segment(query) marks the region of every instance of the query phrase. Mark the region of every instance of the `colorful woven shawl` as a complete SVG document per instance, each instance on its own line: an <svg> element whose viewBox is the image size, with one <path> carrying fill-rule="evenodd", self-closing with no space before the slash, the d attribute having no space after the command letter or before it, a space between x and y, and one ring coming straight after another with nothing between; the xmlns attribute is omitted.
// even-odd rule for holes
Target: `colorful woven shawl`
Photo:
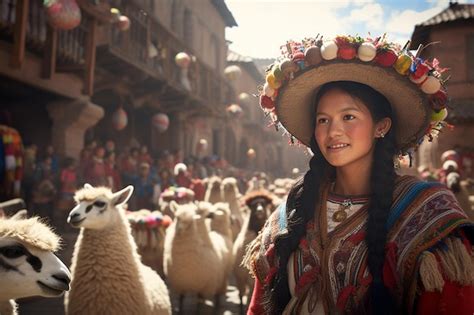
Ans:
<svg viewBox="0 0 474 315"><path fill-rule="evenodd" d="M441 184L421 182L414 177L404 176L397 179L394 194L394 200L387 224L389 231L386 247L386 255L383 273L384 283L392 292L405 313L413 313L416 295L420 282L419 273L422 253L434 251L444 246L448 250L444 241L448 236L460 237L460 231L467 229L471 231L473 227L460 207L451 191ZM310 298L310 303L304 304L310 309L304 311L309 313L318 301L322 301L327 312L335 310L344 313L354 313L361 309L366 300L368 289L372 280L367 264L367 247L365 243L367 212L365 206L339 225L331 232L327 234L325 208L325 202L312 221L308 223L306 236L300 241L299 247L292 256L294 260L294 273L296 282L295 295L302 303L293 303L291 313L300 313L305 299ZM273 244L276 237L282 234L288 233L286 219L289 212L283 203L272 215L257 239L250 248L248 253L249 265L257 279L265 285L271 281L277 270ZM323 193L322 200L326 200L327 193ZM426 278L433 278L431 273Z"/></svg>

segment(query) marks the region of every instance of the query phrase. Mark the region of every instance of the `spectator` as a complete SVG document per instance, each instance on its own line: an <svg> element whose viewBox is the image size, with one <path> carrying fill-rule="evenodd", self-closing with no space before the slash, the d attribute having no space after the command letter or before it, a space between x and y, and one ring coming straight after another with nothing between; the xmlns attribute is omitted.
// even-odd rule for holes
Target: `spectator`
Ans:
<svg viewBox="0 0 474 315"><path fill-rule="evenodd" d="M135 205L134 210L145 209L152 209L153 206L152 201L154 190L154 183L152 177L150 173L150 166L147 162L142 162L139 167L139 175L135 179L133 183L135 190Z"/></svg>
<svg viewBox="0 0 474 315"><path fill-rule="evenodd" d="M116 156L115 152L111 151L105 155L105 172L107 177L108 187L110 187L113 191L117 191L121 189L122 187L121 181L121 177L116 165Z"/></svg>
<svg viewBox="0 0 474 315"><path fill-rule="evenodd" d="M106 174L104 162L105 149L102 147L98 147L95 149L95 153L85 172L85 181L93 186L107 186L108 184L107 176Z"/></svg>

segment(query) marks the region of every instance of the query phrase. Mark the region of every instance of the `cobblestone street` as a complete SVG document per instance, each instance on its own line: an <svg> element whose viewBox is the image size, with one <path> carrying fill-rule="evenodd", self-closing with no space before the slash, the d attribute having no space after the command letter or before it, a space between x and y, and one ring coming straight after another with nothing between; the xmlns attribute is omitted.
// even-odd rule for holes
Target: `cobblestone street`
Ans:
<svg viewBox="0 0 474 315"><path fill-rule="evenodd" d="M63 297L59 298L48 299L44 298L33 298L25 299L19 302L20 305L19 314L24 315L60 315L64 314ZM202 315L222 315L239 314L240 310L238 292L235 286L229 285L227 291L225 298L221 298L222 308L216 313L214 313L213 302L214 301L206 300L199 313ZM187 296L184 301L184 310L183 314L197 314L197 298L194 296ZM176 296L172 296L173 310L173 314L178 314L178 308L179 298ZM112 315L118 315L116 314L109 314Z"/></svg>

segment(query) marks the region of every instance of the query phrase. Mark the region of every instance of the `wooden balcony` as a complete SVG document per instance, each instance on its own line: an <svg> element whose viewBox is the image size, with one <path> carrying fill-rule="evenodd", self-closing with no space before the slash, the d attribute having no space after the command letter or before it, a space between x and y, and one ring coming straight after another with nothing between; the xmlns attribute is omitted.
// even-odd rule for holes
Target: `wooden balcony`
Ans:
<svg viewBox="0 0 474 315"><path fill-rule="evenodd" d="M12 47L10 66L20 68L26 53L42 58L41 77L50 80L55 73L68 73L79 77L84 83L83 94L93 95L98 83L94 81L94 75L102 72L100 68L114 74L112 81L116 79L121 69L130 70L148 78L143 86L133 86L143 93L156 93L157 88L161 91L159 96L165 101L169 99L185 99L189 102L202 104L213 108L222 107L229 103L234 96L232 88L225 80L222 75L194 57L189 69L190 89L185 88L180 79L180 69L175 63L174 58L177 53L183 51L192 56L193 51L177 38L156 19L151 16L132 0L120 1L123 5L117 6L123 14L130 18L132 27L127 31L121 31L112 23L108 8L116 6L115 0L98 2L90 0L76 0L82 9L82 20L80 25L73 30L65 31L55 30L48 25L42 0L0 0L0 42L5 42ZM149 53L152 45L157 49L158 55L152 58ZM96 61L96 44L97 46L97 64Z"/></svg>

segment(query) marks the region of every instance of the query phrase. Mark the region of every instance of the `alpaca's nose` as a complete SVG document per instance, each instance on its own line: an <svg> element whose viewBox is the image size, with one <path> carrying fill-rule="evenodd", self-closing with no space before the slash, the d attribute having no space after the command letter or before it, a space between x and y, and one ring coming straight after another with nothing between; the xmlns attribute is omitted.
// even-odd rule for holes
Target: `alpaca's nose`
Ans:
<svg viewBox="0 0 474 315"><path fill-rule="evenodd" d="M69 285L71 281L71 278L65 273L59 273L52 276L52 277L57 280L62 284L61 286L63 290L69 290Z"/></svg>

